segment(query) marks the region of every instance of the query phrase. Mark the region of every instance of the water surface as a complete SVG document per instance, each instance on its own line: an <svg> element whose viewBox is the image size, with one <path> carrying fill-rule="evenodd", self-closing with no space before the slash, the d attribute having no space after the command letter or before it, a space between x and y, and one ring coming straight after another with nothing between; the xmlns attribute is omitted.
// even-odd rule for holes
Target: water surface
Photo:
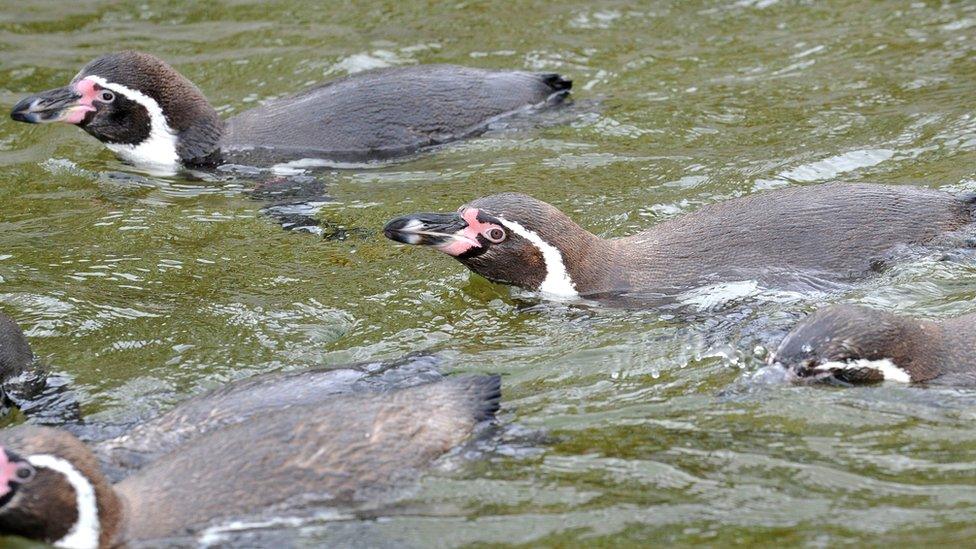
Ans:
<svg viewBox="0 0 976 549"><path fill-rule="evenodd" d="M966 2L800 2L769 0L693 2L422 2L410 0L361 2L104 2L4 1L0 14L0 105L7 109L26 93L63 85L90 59L121 48L145 49L166 59L197 84L225 116L323 80L374 67L440 62L561 72L575 79L575 106L553 123L503 123L482 137L399 163L370 169L327 169L307 174L327 198L301 209L320 223L317 231L286 231L265 214L246 173L208 179L150 176L125 165L77 128L23 125L0 117L0 307L23 324L36 350L54 370L73 378L87 419L111 426L150 416L188 396L253 373L399 357L415 350L440 353L446 371L503 373L505 433L469 451L474 459L448 459L380 520L283 521L244 535L302 545L520 545L734 544L949 543L972 539L976 514L976 390L886 385L849 389L786 386L761 376L759 358L801 314L827 302L850 301L935 319L976 311L976 262L926 253L860 285L817 294L782 293L744 284L705 290L689 298L689 314L546 303L476 278L451 259L427 250L393 245L378 233L384 221L404 212L444 210L489 193L520 190L551 202L600 236L621 236L711 203L768 189L838 180L916 184L957 192L976 191L976 120L972 111L976 68L976 6Z"/></svg>

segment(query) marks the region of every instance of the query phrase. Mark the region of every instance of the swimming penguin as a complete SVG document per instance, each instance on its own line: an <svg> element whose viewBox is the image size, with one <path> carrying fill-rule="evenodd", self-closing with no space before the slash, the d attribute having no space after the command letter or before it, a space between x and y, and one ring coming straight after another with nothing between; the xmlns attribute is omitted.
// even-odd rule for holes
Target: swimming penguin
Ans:
<svg viewBox="0 0 976 549"><path fill-rule="evenodd" d="M467 376L380 394L349 395L311 406L298 406L260 414L247 421L212 431L180 446L119 483L110 485L89 447L64 430L25 425L0 432L0 522L0 535L15 535L64 547L109 547L190 536L221 522L281 512L310 505L353 505L411 479L434 460L467 438L479 422L491 419L498 407L501 386L498 376Z"/></svg>
<svg viewBox="0 0 976 549"><path fill-rule="evenodd" d="M66 86L26 97L11 110L13 120L31 123L63 122L79 126L125 160L137 165L174 170L180 167L210 167L224 162L257 166L307 158L346 162L359 162L397 157L425 148L478 134L497 119L534 106L557 103L568 94L572 82L557 74L490 70L447 65L422 65L369 71L348 76L238 114L224 122L197 87L162 60L147 53L128 51L106 55L91 62Z"/></svg>
<svg viewBox="0 0 976 549"><path fill-rule="evenodd" d="M13 378L31 369L35 362L35 357L21 328L8 316L0 312L0 384L4 383Z"/></svg>
<svg viewBox="0 0 976 549"><path fill-rule="evenodd" d="M926 243L946 232L962 228L973 220L974 199L958 197L939 191L909 186L835 183L770 191L710 205L627 237L604 239L586 231L555 207L524 194L506 193L478 199L450 214L422 213L401 216L385 224L384 235L397 242L431 246L455 258L484 278L559 298L596 297L626 294L642 296L676 295L683 291L715 282L749 280L775 286L856 280L875 272L878 260L898 245Z"/></svg>
<svg viewBox="0 0 976 549"><path fill-rule="evenodd" d="M784 339L767 361L772 364L780 364L801 380L819 380L830 378L849 383L864 383L888 380L904 382L943 381L950 383L976 383L976 313L941 321L921 320L860 306L843 304L828 306L818 310L797 324Z"/></svg>
<svg viewBox="0 0 976 549"><path fill-rule="evenodd" d="M33 422L43 424L60 424L77 420L80 416L80 407L75 396L68 388L67 378L49 372L34 354L22 330L14 321L4 314L0 312L0 412L5 412L14 406Z"/></svg>

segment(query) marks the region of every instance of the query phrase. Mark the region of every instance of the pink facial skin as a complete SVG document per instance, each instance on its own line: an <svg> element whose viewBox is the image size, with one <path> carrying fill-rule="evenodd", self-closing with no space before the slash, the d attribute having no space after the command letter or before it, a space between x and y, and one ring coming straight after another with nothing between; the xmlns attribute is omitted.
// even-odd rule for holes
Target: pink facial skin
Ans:
<svg viewBox="0 0 976 549"><path fill-rule="evenodd" d="M16 463L10 462L2 448L0 448L0 497L2 497L11 491L10 485L11 481L16 481L16 474L19 467Z"/></svg>
<svg viewBox="0 0 976 549"><path fill-rule="evenodd" d="M87 113L96 110L93 103L99 92L96 88L96 84L90 80L83 79L74 84L74 90L82 96L78 101L76 105L64 111L59 120L59 121L72 124L78 124L83 121Z"/></svg>
<svg viewBox="0 0 976 549"><path fill-rule="evenodd" d="M458 256L463 254L473 248L478 248L482 247L477 238L479 235L493 228L500 227L494 223L481 222L477 219L479 212L478 208L466 208L461 215L462 219L467 223L467 227L455 233L452 239L446 243L437 247L441 251L452 256Z"/></svg>

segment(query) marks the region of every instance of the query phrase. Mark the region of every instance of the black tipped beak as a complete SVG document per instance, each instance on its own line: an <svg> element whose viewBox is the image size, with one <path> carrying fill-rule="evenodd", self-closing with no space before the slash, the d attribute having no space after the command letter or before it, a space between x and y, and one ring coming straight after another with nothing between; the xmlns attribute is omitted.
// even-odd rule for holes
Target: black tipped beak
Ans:
<svg viewBox="0 0 976 549"><path fill-rule="evenodd" d="M71 86L67 86L46 91L26 98L17 103L11 111L11 118L16 121L35 124L57 122L79 123L84 117L87 112L94 110L92 106L81 104L82 96L73 90Z"/></svg>
<svg viewBox="0 0 976 549"><path fill-rule="evenodd" d="M459 214L418 213L399 217L388 222L385 226L383 232L386 237L397 242L414 245L438 246L463 237L458 233L468 226L467 222L463 220Z"/></svg>
<svg viewBox="0 0 976 549"><path fill-rule="evenodd" d="M766 365L783 368L800 377L808 377L812 374L811 369L816 366L816 360L810 354L794 348L787 339L773 352L769 353L765 360Z"/></svg>

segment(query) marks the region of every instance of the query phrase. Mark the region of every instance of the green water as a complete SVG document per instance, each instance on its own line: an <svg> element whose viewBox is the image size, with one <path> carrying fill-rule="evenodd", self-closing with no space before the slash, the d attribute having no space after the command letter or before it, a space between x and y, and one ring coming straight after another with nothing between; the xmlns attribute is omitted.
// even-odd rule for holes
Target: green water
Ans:
<svg viewBox="0 0 976 549"><path fill-rule="evenodd" d="M0 104L5 110L27 93L63 85L91 58L125 47L153 52L177 66L226 114L365 67L433 62L557 71L574 78L576 105L555 124L519 124L397 164L372 169L321 171L330 199L315 216L349 233L345 241L283 230L266 216L241 177L214 182L147 176L123 164L77 128L24 125L0 116L0 308L23 324L36 351L55 370L72 377L90 421L122 424L229 380L259 372L398 357L412 351L440 352L447 371L501 372L505 391L501 421L515 433L543 430L549 438L496 442L478 459L436 469L392 516L377 521L316 523L278 533L294 544L478 545L795 544L807 545L956 543L976 537L976 391L888 384L863 388L792 387L756 381L761 355L800 314L826 302L851 301L936 319L976 310L976 262L918 259L857 287L819 296L754 290L730 303L702 304L693 315L548 304L476 278L451 259L424 249L393 245L377 232L387 218L414 211L450 210L479 195L521 190L553 203L600 236L621 236L706 204L766 189L836 180L912 183L955 191L976 191L976 5L964 2L805 2L762 0L699 2L420 2L121 2L3 1L0 5Z"/></svg>

